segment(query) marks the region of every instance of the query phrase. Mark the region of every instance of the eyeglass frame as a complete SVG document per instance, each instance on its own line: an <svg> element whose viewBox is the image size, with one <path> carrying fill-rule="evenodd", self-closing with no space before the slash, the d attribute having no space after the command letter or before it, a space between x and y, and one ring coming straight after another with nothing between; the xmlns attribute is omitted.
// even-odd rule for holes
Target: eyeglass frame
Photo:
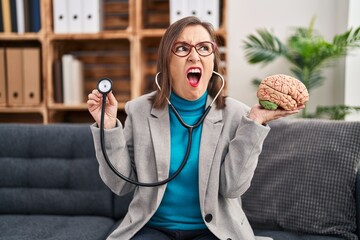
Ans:
<svg viewBox="0 0 360 240"><path fill-rule="evenodd" d="M182 41L178 41L174 43L171 48L172 53L179 57L186 57L190 55L191 51L192 48L196 49L195 50L200 56L205 57L209 56L216 51L217 47L217 44L215 42L211 41L203 41L195 44L195 45L187 43L187 42ZM212 51L212 52L207 55L204 55L198 52L198 48L197 50L196 46L203 43L209 43L213 46ZM181 43L190 47L190 48L187 54L183 56L177 54L174 49L175 45L179 43Z"/></svg>

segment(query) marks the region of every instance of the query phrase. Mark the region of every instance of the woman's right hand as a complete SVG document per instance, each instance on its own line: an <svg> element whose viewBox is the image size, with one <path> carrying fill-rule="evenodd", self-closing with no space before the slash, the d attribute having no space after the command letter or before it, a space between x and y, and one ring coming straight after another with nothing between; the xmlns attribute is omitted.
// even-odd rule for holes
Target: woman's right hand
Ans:
<svg viewBox="0 0 360 240"><path fill-rule="evenodd" d="M116 125L117 113L118 107L118 103L115 97L112 92L109 92L106 97L106 104L104 114L105 114L104 119L104 128L107 129L114 128ZM100 126L101 115L101 111L103 98L103 94L101 93L96 89L95 89L88 95L87 106L88 104L88 109L90 113L99 126Z"/></svg>

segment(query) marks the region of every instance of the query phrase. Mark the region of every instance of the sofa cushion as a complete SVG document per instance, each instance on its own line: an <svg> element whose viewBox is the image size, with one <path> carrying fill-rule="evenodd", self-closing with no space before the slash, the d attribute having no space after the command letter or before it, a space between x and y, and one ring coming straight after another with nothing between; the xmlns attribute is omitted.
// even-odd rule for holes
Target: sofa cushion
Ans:
<svg viewBox="0 0 360 240"><path fill-rule="evenodd" d="M13 240L45 239L58 240L67 240L71 239L82 240L96 240L105 239L114 224L114 220L106 217L86 216L76 216L72 217L68 216L34 215L0 215L0 239Z"/></svg>
<svg viewBox="0 0 360 240"><path fill-rule="evenodd" d="M98 163L95 157L95 151L89 125L75 124L52 124L48 125L24 124L0 124L0 214L39 214L86 215L113 216L113 195L101 180L98 171Z"/></svg>
<svg viewBox="0 0 360 240"><path fill-rule="evenodd" d="M355 192L356 167L359 162L360 154L360 122L350 122L323 120L291 119L273 121L270 125L271 130L264 143L263 150L259 158L259 162L253 178L251 186L242 198L243 207L253 227L261 229L276 229L311 234L330 235L347 239L356 239L356 215Z"/></svg>

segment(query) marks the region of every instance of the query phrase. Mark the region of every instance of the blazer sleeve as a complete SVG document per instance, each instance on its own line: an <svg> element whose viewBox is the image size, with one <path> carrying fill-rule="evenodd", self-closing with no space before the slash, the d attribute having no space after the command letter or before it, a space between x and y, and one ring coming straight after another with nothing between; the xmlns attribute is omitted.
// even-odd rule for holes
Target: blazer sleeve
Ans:
<svg viewBox="0 0 360 240"><path fill-rule="evenodd" d="M235 131L234 137L230 141L227 153L220 169L220 194L227 198L239 198L249 187L256 168L259 156L262 150L263 143L267 135L270 130L270 126L264 126L255 122L243 115Z"/></svg>
<svg viewBox="0 0 360 240"><path fill-rule="evenodd" d="M110 129L105 129L105 135L104 133L106 151L109 158L114 167L122 174L132 179L137 180L135 168L133 162L133 149L132 145L133 141L132 134L132 127L131 114L128 115L125 122L125 129L119 120L117 120L117 127ZM99 170L100 176L105 184L116 194L123 195L132 191L135 186L123 180L114 173L107 164L101 149L100 136L100 130L95 123L91 127L96 155L99 165Z"/></svg>

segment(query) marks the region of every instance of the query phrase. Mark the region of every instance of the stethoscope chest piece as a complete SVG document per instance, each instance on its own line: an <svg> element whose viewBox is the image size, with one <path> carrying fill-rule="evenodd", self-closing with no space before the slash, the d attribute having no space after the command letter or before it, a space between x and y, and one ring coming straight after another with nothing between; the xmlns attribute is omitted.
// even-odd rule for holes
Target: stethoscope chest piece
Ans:
<svg viewBox="0 0 360 240"><path fill-rule="evenodd" d="M97 88L100 93L105 94L109 93L112 89L112 80L107 78L103 78L98 81L98 83Z"/></svg>

